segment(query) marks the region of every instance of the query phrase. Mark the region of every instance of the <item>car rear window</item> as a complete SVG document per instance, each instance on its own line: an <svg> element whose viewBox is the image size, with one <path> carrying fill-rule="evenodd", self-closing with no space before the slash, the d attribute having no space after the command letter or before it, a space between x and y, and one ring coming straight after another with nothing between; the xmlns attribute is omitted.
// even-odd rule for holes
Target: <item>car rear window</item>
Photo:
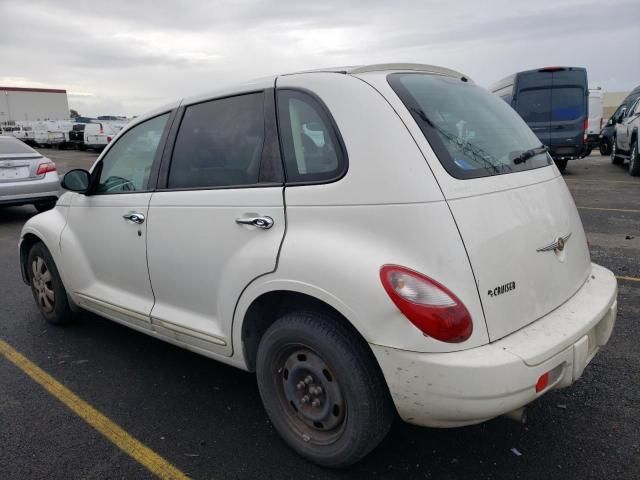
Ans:
<svg viewBox="0 0 640 480"><path fill-rule="evenodd" d="M551 118L551 88L536 89L521 90L518 96L517 111L524 120L529 123L544 122L549 122Z"/></svg>
<svg viewBox="0 0 640 480"><path fill-rule="evenodd" d="M0 154L37 154L37 152L25 144L20 141L10 138L8 139L0 139Z"/></svg>
<svg viewBox="0 0 640 480"><path fill-rule="evenodd" d="M388 75L388 81L410 112L433 149L444 168L455 178L466 179L498 175L544 167L552 163L551 157L545 153L534 155L524 161L519 160L521 154L542 146L540 141L518 114L499 97L476 85L454 78L424 73L397 73Z"/></svg>

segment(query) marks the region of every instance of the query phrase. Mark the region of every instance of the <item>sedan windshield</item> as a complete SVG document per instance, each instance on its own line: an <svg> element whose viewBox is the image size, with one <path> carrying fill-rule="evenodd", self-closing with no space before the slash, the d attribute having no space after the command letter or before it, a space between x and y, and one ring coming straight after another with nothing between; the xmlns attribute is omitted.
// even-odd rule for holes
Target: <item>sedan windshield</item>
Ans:
<svg viewBox="0 0 640 480"><path fill-rule="evenodd" d="M550 165L552 161L537 137L515 111L497 96L471 83L459 79L429 74L407 73L389 75L388 79L391 86L409 110L444 167L452 176L462 179L475 178L521 171ZM524 153L528 161L522 161Z"/></svg>

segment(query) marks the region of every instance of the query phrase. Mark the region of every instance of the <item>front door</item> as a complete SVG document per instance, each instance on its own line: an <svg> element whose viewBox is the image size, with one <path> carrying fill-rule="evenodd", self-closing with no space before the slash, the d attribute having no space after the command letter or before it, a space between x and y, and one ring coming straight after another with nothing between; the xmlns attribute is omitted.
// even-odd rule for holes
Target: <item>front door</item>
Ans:
<svg viewBox="0 0 640 480"><path fill-rule="evenodd" d="M234 309L243 289L255 278L275 270L279 248L285 232L282 171L276 134L273 89L264 92L250 93L186 106L176 135L171 157L165 154L159 188L151 198L147 227L149 270L156 302L151 313L153 328L171 338L204 350L226 355L232 354L231 332Z"/></svg>
<svg viewBox="0 0 640 480"><path fill-rule="evenodd" d="M150 184L152 167L157 156L159 162L163 133L167 127L169 112L144 122L129 130L113 144L92 172L92 188L89 194L74 194L70 204L67 225L61 237L61 245L65 279L76 300L82 307L113 319L149 328L149 316L154 301L147 268L146 253L148 204L151 198Z"/></svg>

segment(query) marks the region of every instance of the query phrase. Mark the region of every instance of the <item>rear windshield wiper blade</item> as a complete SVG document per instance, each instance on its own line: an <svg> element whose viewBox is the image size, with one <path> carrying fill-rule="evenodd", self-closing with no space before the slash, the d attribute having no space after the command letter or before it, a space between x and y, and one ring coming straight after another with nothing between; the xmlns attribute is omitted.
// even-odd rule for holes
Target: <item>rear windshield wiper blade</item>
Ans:
<svg viewBox="0 0 640 480"><path fill-rule="evenodd" d="M528 159L540 154L548 152L549 148L547 146L541 145L541 146L524 151L519 155L513 159L513 164L518 164L525 163Z"/></svg>

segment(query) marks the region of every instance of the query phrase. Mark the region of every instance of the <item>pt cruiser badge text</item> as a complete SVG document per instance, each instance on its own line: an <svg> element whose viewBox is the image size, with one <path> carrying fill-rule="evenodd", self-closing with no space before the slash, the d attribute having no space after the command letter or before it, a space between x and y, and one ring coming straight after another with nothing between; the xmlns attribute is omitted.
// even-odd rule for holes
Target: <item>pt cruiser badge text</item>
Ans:
<svg viewBox="0 0 640 480"><path fill-rule="evenodd" d="M488 296L493 297L504 294L508 292L516 289L516 285L514 281L498 286L491 290L488 290Z"/></svg>

